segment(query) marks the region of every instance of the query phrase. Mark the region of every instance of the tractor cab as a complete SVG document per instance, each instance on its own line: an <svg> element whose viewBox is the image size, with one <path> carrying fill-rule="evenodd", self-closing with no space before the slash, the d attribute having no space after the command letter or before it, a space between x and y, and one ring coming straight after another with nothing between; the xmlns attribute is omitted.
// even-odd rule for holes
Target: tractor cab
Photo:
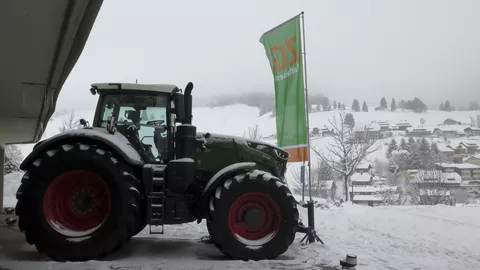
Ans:
<svg viewBox="0 0 480 270"><path fill-rule="evenodd" d="M185 99L189 99L189 95L184 96L176 85L158 84L98 83L100 84L92 84L91 92L94 94L99 93L100 95L92 127L106 128L110 133L119 132L128 139L134 148L138 151L145 163L153 164L158 163L167 163L171 160L175 159L174 143L176 128L175 123L180 122L186 122L185 115L187 113L191 114L191 106L186 112L185 103ZM191 105L191 95L188 103Z"/></svg>

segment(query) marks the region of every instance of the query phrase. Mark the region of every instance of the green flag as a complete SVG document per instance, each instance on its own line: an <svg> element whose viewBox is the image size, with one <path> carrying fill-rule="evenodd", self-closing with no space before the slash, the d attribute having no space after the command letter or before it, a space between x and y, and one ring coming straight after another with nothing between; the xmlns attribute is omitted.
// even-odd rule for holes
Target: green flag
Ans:
<svg viewBox="0 0 480 270"><path fill-rule="evenodd" d="M266 52L273 74L275 89L276 113L277 145L290 153L289 162L298 162L308 160L307 133L305 107L305 98L303 74L302 49L300 21L300 15L298 15L262 35L260 42L264 45Z"/></svg>

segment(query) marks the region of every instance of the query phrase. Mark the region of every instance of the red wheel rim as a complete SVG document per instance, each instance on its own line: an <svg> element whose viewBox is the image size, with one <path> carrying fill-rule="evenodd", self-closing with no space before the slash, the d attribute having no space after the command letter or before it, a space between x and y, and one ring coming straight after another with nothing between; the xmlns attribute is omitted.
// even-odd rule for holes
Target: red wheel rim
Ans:
<svg viewBox="0 0 480 270"><path fill-rule="evenodd" d="M71 236L82 236L91 233L100 227L105 221L109 215L111 206L111 200L109 190L106 184L100 177L93 173L82 170L73 170L61 174L54 179L48 186L43 199L43 207L44 215L48 223L55 229L63 234Z"/></svg>
<svg viewBox="0 0 480 270"><path fill-rule="evenodd" d="M236 199L230 208L228 216L228 222L230 230L235 237L240 241L250 245L258 244L261 245L271 240L277 233L280 227L280 210L274 200L268 194L257 192L251 192L242 195ZM248 214L255 212L256 220L255 222L248 222Z"/></svg>

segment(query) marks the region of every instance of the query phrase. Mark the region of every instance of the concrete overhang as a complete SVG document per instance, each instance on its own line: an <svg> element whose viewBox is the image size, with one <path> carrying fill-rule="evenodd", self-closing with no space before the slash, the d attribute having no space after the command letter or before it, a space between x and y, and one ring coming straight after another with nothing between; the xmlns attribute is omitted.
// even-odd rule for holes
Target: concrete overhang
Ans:
<svg viewBox="0 0 480 270"><path fill-rule="evenodd" d="M9 1L0 1L0 144L27 143L33 143L39 141L55 109L57 98L64 83L82 52L101 6L104 0L51 0L47 1L29 0L13 0Z"/></svg>

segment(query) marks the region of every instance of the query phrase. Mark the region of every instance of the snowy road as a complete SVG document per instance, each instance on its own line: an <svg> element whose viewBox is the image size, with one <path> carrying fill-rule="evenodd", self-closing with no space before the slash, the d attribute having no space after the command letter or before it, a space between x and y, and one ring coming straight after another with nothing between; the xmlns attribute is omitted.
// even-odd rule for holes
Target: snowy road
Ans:
<svg viewBox="0 0 480 270"><path fill-rule="evenodd" d="M450 207L446 206L416 207L407 206L397 207L371 207L348 205L344 207L316 211L316 225L320 235L325 242L325 247L318 243L302 247L297 241L284 255L273 261L251 262L229 261L212 245L199 242L198 239L208 234L203 224L198 225L194 223L177 226L167 226L165 235L158 237L149 236L147 232L143 232L132 240L125 248L103 261L91 261L84 263L64 263L50 262L24 243L23 236L0 229L0 269L106 269L110 270L151 269L315 269L313 259L303 262L309 258L314 258L317 265L321 263L335 265L348 253L357 254L359 263L357 269L439 270L454 269L480 269L480 207Z"/></svg>

